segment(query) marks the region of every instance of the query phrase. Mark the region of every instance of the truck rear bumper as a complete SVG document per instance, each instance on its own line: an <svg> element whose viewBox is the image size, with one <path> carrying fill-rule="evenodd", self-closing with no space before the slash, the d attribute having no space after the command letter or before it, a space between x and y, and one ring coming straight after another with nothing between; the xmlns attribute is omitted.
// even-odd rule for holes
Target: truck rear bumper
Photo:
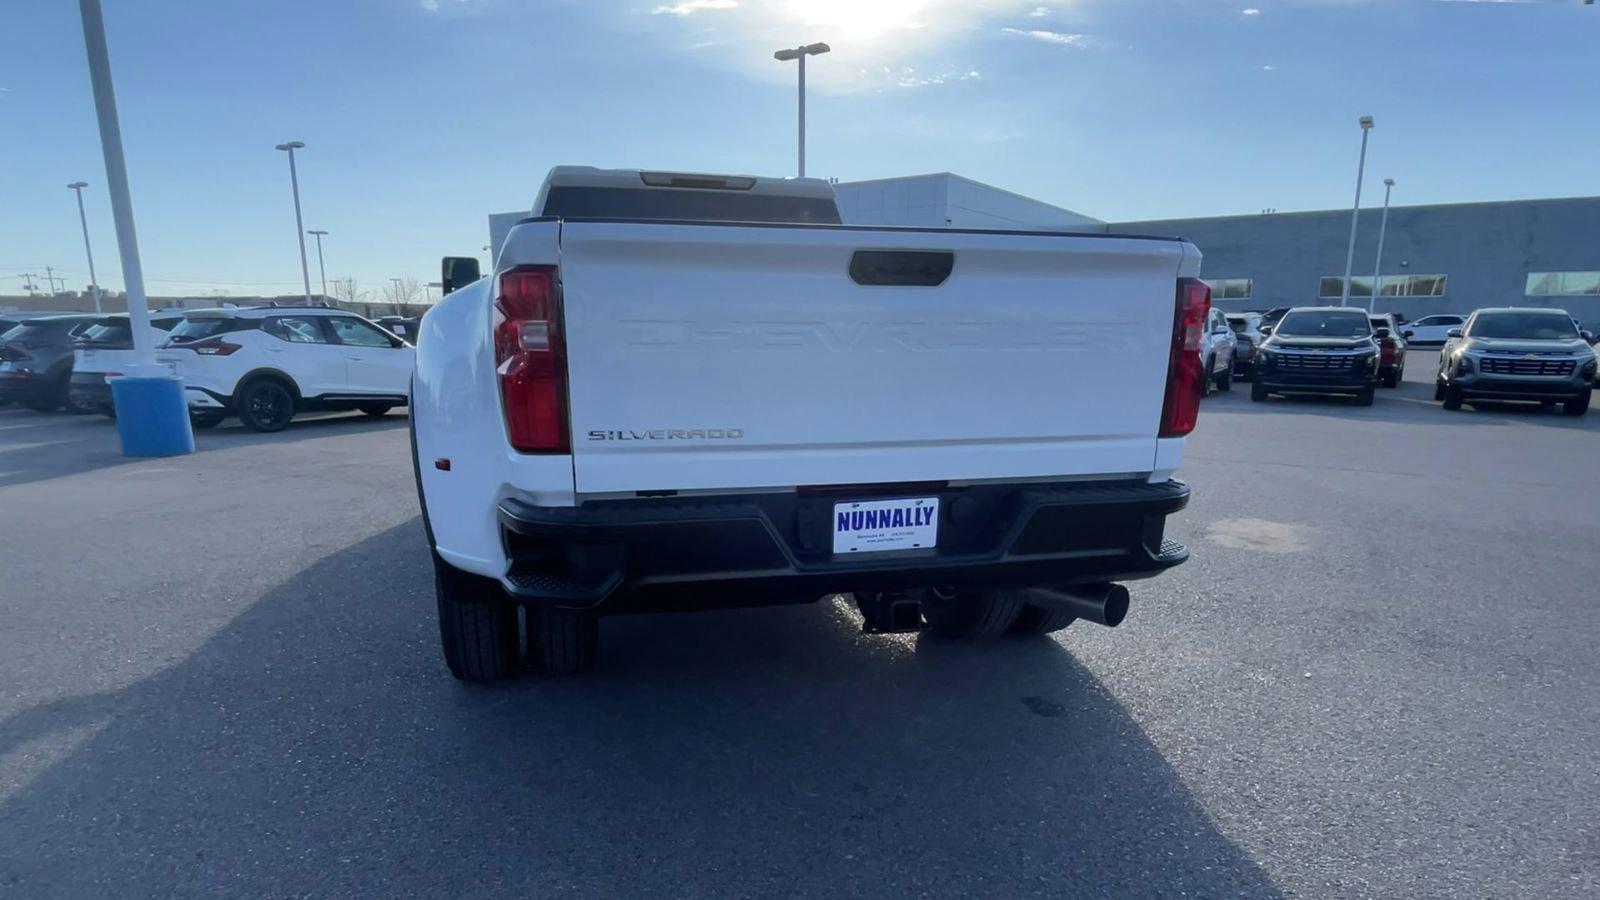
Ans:
<svg viewBox="0 0 1600 900"><path fill-rule="evenodd" d="M1188 549L1164 538L1165 517L1185 507L1190 493L1185 483L1116 482L969 485L897 485L824 491L600 501L576 507L538 507L511 498L501 502L498 516L508 567L501 584L517 599L571 608L597 608L606 613L644 612L803 603L831 593L894 591L936 587L1055 587L1149 577L1188 559ZM932 549L838 556L831 551L834 504L840 501L930 496L941 499L937 546Z"/></svg>

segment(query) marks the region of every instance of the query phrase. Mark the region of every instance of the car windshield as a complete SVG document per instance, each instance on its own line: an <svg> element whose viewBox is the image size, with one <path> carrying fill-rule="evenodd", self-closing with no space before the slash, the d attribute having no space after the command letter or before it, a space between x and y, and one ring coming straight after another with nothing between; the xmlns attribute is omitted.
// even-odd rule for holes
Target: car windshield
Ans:
<svg viewBox="0 0 1600 900"><path fill-rule="evenodd" d="M45 319L28 321L20 323L8 331L0 338L7 341L28 339L35 341L48 339L59 333L63 333L77 323L70 321L64 321Z"/></svg>
<svg viewBox="0 0 1600 900"><path fill-rule="evenodd" d="M170 334L170 340L174 342L188 342L207 338L227 331L232 320L219 317L197 317L185 319L173 328Z"/></svg>
<svg viewBox="0 0 1600 900"><path fill-rule="evenodd" d="M1387 320L1380 318L1371 318L1369 321L1370 327L1374 330L1382 328L1390 328L1390 324Z"/></svg>
<svg viewBox="0 0 1600 900"><path fill-rule="evenodd" d="M1578 338L1578 333L1571 319L1564 314L1552 313L1495 313L1477 315L1464 334L1469 337L1495 339L1570 340Z"/></svg>
<svg viewBox="0 0 1600 900"><path fill-rule="evenodd" d="M1369 318L1359 312L1333 311L1295 311L1287 314L1275 329L1275 334L1311 337L1353 339L1370 336Z"/></svg>

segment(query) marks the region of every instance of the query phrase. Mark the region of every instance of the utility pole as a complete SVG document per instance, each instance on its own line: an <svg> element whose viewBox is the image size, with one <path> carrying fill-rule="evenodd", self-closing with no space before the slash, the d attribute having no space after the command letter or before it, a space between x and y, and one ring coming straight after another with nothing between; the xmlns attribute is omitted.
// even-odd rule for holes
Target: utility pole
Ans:
<svg viewBox="0 0 1600 900"><path fill-rule="evenodd" d="M36 289L32 279L39 277L35 274L29 273L25 273L18 276L26 281L25 287L30 297L35 297Z"/></svg>
<svg viewBox="0 0 1600 900"><path fill-rule="evenodd" d="M90 280L90 288L97 314L102 312L102 292L97 279L87 227L82 193L82 189L88 186L86 182L76 181L68 186L76 195L89 270Z"/></svg>
<svg viewBox="0 0 1600 900"><path fill-rule="evenodd" d="M53 297L57 295L56 280L53 274L53 267L46 265L47 274L46 272L49 294L49 296Z"/></svg>
<svg viewBox="0 0 1600 900"><path fill-rule="evenodd" d="M326 303L328 297L322 246L322 237L330 233L325 230L309 230L307 233L314 235L316 239L317 252L319 263L319 274L321 282L322 295Z"/></svg>
<svg viewBox="0 0 1600 900"><path fill-rule="evenodd" d="M1344 272L1340 306L1348 306L1351 290L1351 280L1362 184L1369 133L1375 123L1372 116L1362 116L1359 120L1362 136L1354 203L1353 204L1347 256Z"/></svg>

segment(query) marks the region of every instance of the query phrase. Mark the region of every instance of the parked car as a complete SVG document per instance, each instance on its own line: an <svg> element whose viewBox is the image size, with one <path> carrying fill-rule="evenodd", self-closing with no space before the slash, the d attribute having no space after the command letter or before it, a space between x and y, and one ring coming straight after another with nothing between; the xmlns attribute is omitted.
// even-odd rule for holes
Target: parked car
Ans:
<svg viewBox="0 0 1600 900"><path fill-rule="evenodd" d="M1187 503L1188 488L1172 479L1208 377L1200 353L1211 302L1193 245L1176 239L939 229L840 227L832 187L823 179L735 177L557 167L527 218L509 229L491 277L479 278L475 258L447 258L444 298L430 310L418 348L412 412L413 455L433 562L444 659L458 679L507 677L527 662L550 673L575 672L594 655L599 615L811 602L826 594L852 593L868 632L921 630L964 640L1056 631L1077 618L1114 625L1127 610L1125 580L1152 576L1187 559L1188 550L1162 537L1164 518ZM1020 253L1049 278L1018 278L1011 264Z"/></svg>
<svg viewBox="0 0 1600 900"><path fill-rule="evenodd" d="M358 410L377 417L406 402L415 349L398 337L363 318L343 310L315 307L259 307L190 311L173 330L156 359L182 378L192 420L197 427L211 427L233 414L252 430L268 432L285 428L297 412L316 410Z"/></svg>
<svg viewBox="0 0 1600 900"><path fill-rule="evenodd" d="M1212 308L1208 315L1201 350L1208 378L1207 389L1214 385L1218 391L1230 391L1233 376L1235 353L1235 336L1225 314L1220 310Z"/></svg>
<svg viewBox="0 0 1600 900"><path fill-rule="evenodd" d="M1298 393L1347 394L1354 396L1358 405L1369 406L1373 403L1378 376L1379 347L1374 339L1367 313L1358 307L1294 307L1272 328L1257 357L1256 377L1252 385L1252 401L1265 401L1271 393L1287 394Z"/></svg>
<svg viewBox="0 0 1600 900"><path fill-rule="evenodd" d="M1394 388L1402 381L1406 359L1407 343L1392 314L1373 314L1368 317L1379 350L1379 384L1386 388Z"/></svg>
<svg viewBox="0 0 1600 900"><path fill-rule="evenodd" d="M30 318L19 322L0 336L0 396L38 411L54 410L67 403L73 362L73 342L75 335L98 319L97 315L72 314Z"/></svg>
<svg viewBox="0 0 1600 900"><path fill-rule="evenodd" d="M1405 325L1400 334L1409 342L1416 345L1442 345L1448 340L1449 332L1461 328L1466 320L1462 315L1438 314L1423 317Z"/></svg>
<svg viewBox="0 0 1600 900"><path fill-rule="evenodd" d="M81 410L111 416L115 414L110 385L106 379L123 373L134 361L134 346L130 320L125 313L98 318L75 339L73 368L69 381L69 403ZM153 344L158 346L167 340L171 331L182 321L182 311L165 310L150 313L150 334Z"/></svg>
<svg viewBox="0 0 1600 900"><path fill-rule="evenodd" d="M1580 330L1564 311L1545 308L1487 308L1473 312L1463 328L1452 332L1440 356L1435 395L1447 410L1459 410L1463 403L1476 399L1532 401L1548 408L1560 401L1566 414L1579 417L1587 412L1596 378L1596 353L1588 342L1593 336Z"/></svg>
<svg viewBox="0 0 1600 900"><path fill-rule="evenodd" d="M377 324L414 345L420 330L421 317L384 316L376 320Z"/></svg>
<svg viewBox="0 0 1600 900"><path fill-rule="evenodd" d="M1253 376L1255 358L1261 345L1266 339L1260 330L1262 322L1262 314L1251 312L1227 314L1226 318L1235 336L1235 348L1233 368L1234 377L1249 381Z"/></svg>

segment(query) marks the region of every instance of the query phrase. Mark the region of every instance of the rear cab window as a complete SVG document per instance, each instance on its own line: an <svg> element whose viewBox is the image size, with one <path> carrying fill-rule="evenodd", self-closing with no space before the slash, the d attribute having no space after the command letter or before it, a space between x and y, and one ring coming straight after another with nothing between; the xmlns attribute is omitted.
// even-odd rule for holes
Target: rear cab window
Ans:
<svg viewBox="0 0 1600 900"><path fill-rule="evenodd" d="M235 319L228 317L186 317L171 329L169 340L174 343L186 343L213 337L234 330L239 330Z"/></svg>

